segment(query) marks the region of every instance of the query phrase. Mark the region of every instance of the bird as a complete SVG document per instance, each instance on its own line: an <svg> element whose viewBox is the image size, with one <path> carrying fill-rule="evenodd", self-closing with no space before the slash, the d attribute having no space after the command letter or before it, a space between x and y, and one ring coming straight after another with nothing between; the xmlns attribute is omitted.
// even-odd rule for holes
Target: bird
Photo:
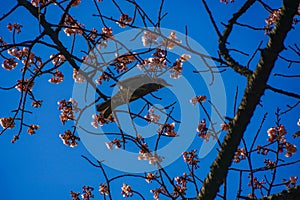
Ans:
<svg viewBox="0 0 300 200"><path fill-rule="evenodd" d="M108 100L104 102L97 105L96 106L96 110L106 119L110 118L112 115L112 105L114 109L118 106L134 101L148 94L156 91L162 88L167 86L171 86L171 85L167 83L164 79L155 77L151 77L147 75L143 74L139 75L137 75L124 80L120 81L115 84L119 87L119 91Z"/></svg>

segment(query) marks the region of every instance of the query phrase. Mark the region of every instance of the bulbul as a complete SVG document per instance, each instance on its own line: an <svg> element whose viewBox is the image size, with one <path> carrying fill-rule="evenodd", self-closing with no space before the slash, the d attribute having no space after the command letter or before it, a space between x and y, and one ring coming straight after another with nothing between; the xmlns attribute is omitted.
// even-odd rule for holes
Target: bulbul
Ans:
<svg viewBox="0 0 300 200"><path fill-rule="evenodd" d="M101 113L104 118L108 118L111 116L112 112L112 107L115 108L118 106L134 101L148 94L158 90L161 88L168 86L172 86L163 79L161 78L153 78L146 75L139 75L120 81L115 85L119 86L119 91L110 99L104 102L97 105L96 106L97 111Z"/></svg>

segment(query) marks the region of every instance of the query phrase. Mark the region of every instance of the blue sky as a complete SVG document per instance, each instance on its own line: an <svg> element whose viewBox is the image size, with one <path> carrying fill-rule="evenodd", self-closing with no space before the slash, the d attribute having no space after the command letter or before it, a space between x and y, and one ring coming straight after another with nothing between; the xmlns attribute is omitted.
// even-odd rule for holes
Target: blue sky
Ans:
<svg viewBox="0 0 300 200"><path fill-rule="evenodd" d="M26 199L35 200L70 199L69 190L80 191L83 185L89 185L95 187L95 198L99 200L98 186L104 179L99 169L93 167L80 156L84 155L95 160L81 142L77 148L71 148L64 146L58 136L73 124L63 126L58 117L60 112L57 108L57 101L70 98L72 94L73 81L72 76L72 68L66 63L62 68L65 78L63 83L56 85L48 83L49 76L41 77L35 84L34 88L36 96L44 101L42 107L38 109L31 115L26 115L27 123L38 123L41 127L35 135L31 136L24 132L15 144L10 143L16 130L9 130L0 136L0 157L1 161L0 168L0 191L3 199ZM184 33L186 25L188 28L189 36L203 46L206 51L216 57L217 37L200 0L192 0L187 3L183 1L176 0L174 1L166 1L164 9L168 14L162 23L162 27ZM285 111L287 105L292 105L296 103L296 99L289 98L267 91L262 99L264 103L262 107L257 108L245 135L245 141L251 141L264 113L268 111L268 117L257 143L266 143L267 135L266 130L275 125L275 110L278 106ZM37 21L32 18L25 9L21 8L8 18L0 22L0 35L7 41L11 41L11 33L5 28L9 22L17 22L23 25L22 33L17 36L18 40L33 39L35 34L39 31ZM263 31L251 32L244 28L240 28L230 36L230 45L251 54L262 40L265 47L268 38ZM233 117L233 99L237 84L239 88L238 101L242 96L246 79L227 70L222 76L226 88L227 104L227 116ZM83 1L81 6L72 8L70 15L74 16L88 28L94 27L101 29L101 25L96 18L89 16L97 12L90 1ZM157 186L147 184L144 180L128 178L114 182L112 186L112 192L116 199L121 199L120 188L123 182L131 184L135 190L144 191L145 199L151 199L153 195L147 192ZM226 5L222 4L217 0L208 3L217 21L227 22L232 13L238 9L244 1L239 1ZM11 110L15 109L18 102L19 94L18 90L6 91L1 90L0 107L0 117L6 117L11 115ZM248 11L246 17L240 19L244 23L249 23L254 26L261 27L265 25L264 19L269 15L260 6L256 5ZM294 111L282 117L282 122L287 128L289 141L295 144L299 144L299 139L291 139L291 135L299 129L296 124L299 117L299 107L295 107ZM299 79L286 79L272 76L269 81L270 85L297 93L299 89ZM14 84L16 79L20 79L20 70L19 66L13 71L6 71L1 67L0 72L0 86L6 87ZM205 177L217 151L213 151L200 161L198 173L201 178ZM175 162L166 168L172 177L180 175L186 170L181 157ZM296 64L287 70L287 62L279 60L276 64L276 73L293 74L299 74ZM196 92L200 95L207 92L207 88L198 88L196 75L191 72L191 67L188 63L184 73L185 77L190 77ZM159 0L148 2L139 1L149 15L156 19ZM277 182L284 178L300 175L295 165L284 170L279 170ZM230 173L228 180L229 198L235 195L237 183L237 173ZM109 1L104 1L101 5L105 14L117 18L119 14ZM37 47L32 50L42 57L48 58L54 51L41 47ZM1 15L9 10L16 3L12 1L0 1L0 8ZM48 9L47 14L47 21L56 22L59 16L55 9ZM299 32L297 29L288 34L287 42L293 44ZM189 149L198 148L202 140L196 136ZM233 53L240 63L247 63L248 57ZM111 177L120 173L120 172L105 166L105 168ZM263 166L263 159L255 156L254 163L258 166ZM71 39L62 34L60 36L66 46L70 43ZM255 57L249 69L253 70L259 57ZM242 161L239 165L233 164L234 168L240 166L247 168L246 161ZM121 7L131 15L132 10L121 3ZM298 152L291 158L285 161L300 159ZM294 54L284 52L283 55L293 58L297 58ZM116 28L114 33L120 33L124 29ZM280 3L273 3L274 8L279 7ZM243 185L247 191L248 179ZM218 23L222 31L223 26ZM186 97L188 101L192 97ZM282 189L272 190L276 192ZM135 195L132 199L138 199Z"/></svg>

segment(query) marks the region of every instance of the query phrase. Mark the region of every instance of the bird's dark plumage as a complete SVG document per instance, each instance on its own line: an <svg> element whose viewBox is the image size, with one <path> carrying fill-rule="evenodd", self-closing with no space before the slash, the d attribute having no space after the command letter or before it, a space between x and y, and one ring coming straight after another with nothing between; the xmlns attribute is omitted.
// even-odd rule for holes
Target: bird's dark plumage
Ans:
<svg viewBox="0 0 300 200"><path fill-rule="evenodd" d="M153 78L146 75L138 75L121 81L116 84L119 86L119 91L110 99L104 102L97 105L96 107L97 111L101 113L102 114L104 118L109 118L111 116L112 112L112 107L115 108L120 105L127 104L130 102L134 101L150 93L158 90L166 86L170 86L164 79L160 78Z"/></svg>

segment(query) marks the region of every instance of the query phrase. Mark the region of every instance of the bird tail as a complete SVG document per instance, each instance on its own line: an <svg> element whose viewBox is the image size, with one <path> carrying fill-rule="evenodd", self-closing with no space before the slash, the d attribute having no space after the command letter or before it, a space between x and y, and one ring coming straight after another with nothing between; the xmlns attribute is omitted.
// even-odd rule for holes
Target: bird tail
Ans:
<svg viewBox="0 0 300 200"><path fill-rule="evenodd" d="M101 113L102 114L104 118L110 118L108 117L112 114L111 105L111 100L107 100L109 101L106 101L102 103L97 105L96 107L97 111Z"/></svg>

